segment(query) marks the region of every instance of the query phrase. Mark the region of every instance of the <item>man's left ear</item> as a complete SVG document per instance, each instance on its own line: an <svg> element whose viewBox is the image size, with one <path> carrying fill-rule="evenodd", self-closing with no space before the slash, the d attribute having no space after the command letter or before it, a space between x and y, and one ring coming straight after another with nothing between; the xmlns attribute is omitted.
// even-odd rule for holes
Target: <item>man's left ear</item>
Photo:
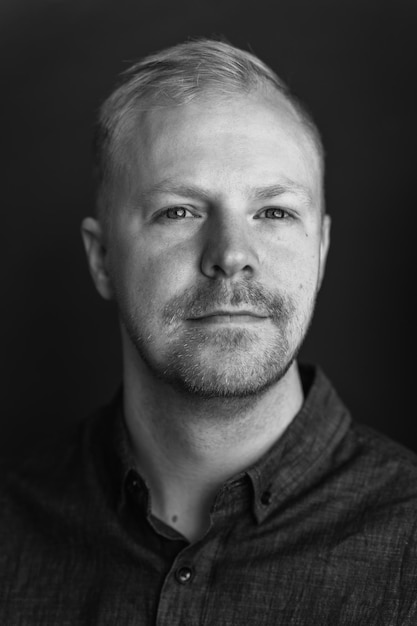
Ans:
<svg viewBox="0 0 417 626"><path fill-rule="evenodd" d="M319 287L320 289L323 280L327 257L329 247L330 243L330 235L331 219L329 215L325 214L322 220L321 232L320 253L319 281Z"/></svg>
<svg viewBox="0 0 417 626"><path fill-rule="evenodd" d="M107 266L107 250L102 226L98 220L89 217L82 220L81 232L89 266L91 276L98 292L104 299L111 300L113 297L113 290L111 281Z"/></svg>

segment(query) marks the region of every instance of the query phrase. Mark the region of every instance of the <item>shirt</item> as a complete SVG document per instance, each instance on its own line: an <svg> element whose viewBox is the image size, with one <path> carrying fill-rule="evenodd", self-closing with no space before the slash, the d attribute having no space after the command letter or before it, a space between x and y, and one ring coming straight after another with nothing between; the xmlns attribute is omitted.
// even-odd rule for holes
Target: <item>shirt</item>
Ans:
<svg viewBox="0 0 417 626"><path fill-rule="evenodd" d="M414 454L353 420L322 371L306 367L302 370L305 404L281 437L256 464L227 481L217 494L211 510L211 526L203 538L192 544L176 531L152 516L148 489L135 468L127 439L120 397L84 422L78 436L70 443L7 473L1 492L0 622L1 626L152 625L244 626L296 625L302 626L417 625L417 569L416 548L417 464Z"/></svg>

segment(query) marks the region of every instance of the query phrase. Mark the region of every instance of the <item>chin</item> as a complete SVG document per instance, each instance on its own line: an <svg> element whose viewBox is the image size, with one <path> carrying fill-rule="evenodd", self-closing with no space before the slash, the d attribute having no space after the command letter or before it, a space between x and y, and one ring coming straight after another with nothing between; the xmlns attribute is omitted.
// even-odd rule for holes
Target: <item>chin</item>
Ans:
<svg viewBox="0 0 417 626"><path fill-rule="evenodd" d="M172 355L168 365L164 369L159 368L154 372L158 377L182 393L208 399L218 398L229 399L247 398L256 396L264 393L283 378L291 366L296 356L295 351L288 353L281 345L269 346L267 350L260 351L248 348L245 352L230 345L228 352L219 353L211 350L186 355L182 352Z"/></svg>
<svg viewBox="0 0 417 626"><path fill-rule="evenodd" d="M165 381L177 390L184 394L191 395L204 399L238 399L253 398L261 395L280 381L285 375L293 363L293 359L284 366L274 368L274 371L257 375L255 374L248 376L243 373L239 374L230 371L223 374L218 372L214 372L203 373L186 376L182 373L172 374L165 377Z"/></svg>

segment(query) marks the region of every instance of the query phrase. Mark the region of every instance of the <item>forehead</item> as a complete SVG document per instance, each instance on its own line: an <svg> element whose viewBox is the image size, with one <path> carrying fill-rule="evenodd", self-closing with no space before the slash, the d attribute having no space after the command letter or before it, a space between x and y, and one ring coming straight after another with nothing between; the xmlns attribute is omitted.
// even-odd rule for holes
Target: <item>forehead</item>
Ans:
<svg viewBox="0 0 417 626"><path fill-rule="evenodd" d="M182 183L199 183L213 187L213 193L235 188L250 190L251 186L276 184L285 179L307 188L312 195L321 195L320 160L312 140L292 106L281 94L274 92L242 94L222 98L204 93L190 103L176 106L153 107L136 115L131 126L125 154L125 161L130 181L129 187L138 188L144 192L166 179Z"/></svg>

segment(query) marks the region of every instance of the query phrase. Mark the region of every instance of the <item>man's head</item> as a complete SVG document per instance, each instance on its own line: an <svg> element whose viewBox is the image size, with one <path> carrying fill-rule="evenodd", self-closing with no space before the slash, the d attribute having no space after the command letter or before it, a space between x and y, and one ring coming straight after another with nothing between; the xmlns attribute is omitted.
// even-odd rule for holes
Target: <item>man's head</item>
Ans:
<svg viewBox="0 0 417 626"><path fill-rule="evenodd" d="M140 367L183 390L203 396L243 396L259 393L282 377L294 359L308 327L323 272L328 243L328 218L324 215L322 186L323 152L319 135L310 117L273 72L254 56L224 43L205 40L183 44L149 57L130 68L125 81L102 106L98 137L99 190L97 220L85 219L83 231L93 277L100 293L107 298L115 298L119 306L126 352L134 346Z"/></svg>

